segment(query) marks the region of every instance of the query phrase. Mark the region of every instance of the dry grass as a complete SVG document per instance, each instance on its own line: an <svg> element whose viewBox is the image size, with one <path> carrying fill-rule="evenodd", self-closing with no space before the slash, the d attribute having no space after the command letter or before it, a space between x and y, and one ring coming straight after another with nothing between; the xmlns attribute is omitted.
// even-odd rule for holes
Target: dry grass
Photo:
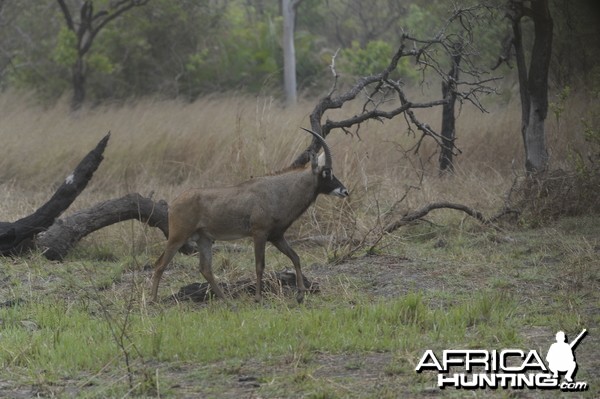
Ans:
<svg viewBox="0 0 600 399"><path fill-rule="evenodd" d="M305 148L310 138L297 127L308 125L308 116L314 104L305 102L292 109L282 109L272 98L253 98L241 95L203 98L193 103L142 100L122 106L106 105L84 110L75 115L69 113L67 102L63 101L50 108L39 107L31 98L13 93L5 93L0 96L0 139L2 146L0 161L0 220L14 220L36 209L53 191L55 187L108 130L113 132L103 162L90 185L73 206L72 210L131 192L154 193L155 197L170 200L187 187L231 184L285 167ZM426 143L418 156L404 152L415 143L402 118L384 123L371 122L361 128L360 137L334 132L329 139L333 150L335 172L351 190L352 198L343 205L333 199L319 199L317 212L308 212L304 229L356 229L364 231L376 225L377 217L403 196L409 186L416 186L402 207L413 208L429 201L446 200L460 202L490 213L502 204L503 196L513 179L513 173L522 169L519 105L510 99L506 105L499 98L488 106L490 113L482 114L467 107L462 110L458 123L458 144L464 153L458 157L456 177L440 179L436 170L437 155L434 143ZM557 166L565 165L568 153L566 144L581 147L580 119L592 105L576 95L572 95L565 109L578 109L577 113L561 115L560 123L549 117L548 132L553 163ZM420 110L420 116L434 127L439 126L440 110ZM337 112L333 117L354 111L350 108ZM338 221L344 218L350 223L343 226Z"/></svg>

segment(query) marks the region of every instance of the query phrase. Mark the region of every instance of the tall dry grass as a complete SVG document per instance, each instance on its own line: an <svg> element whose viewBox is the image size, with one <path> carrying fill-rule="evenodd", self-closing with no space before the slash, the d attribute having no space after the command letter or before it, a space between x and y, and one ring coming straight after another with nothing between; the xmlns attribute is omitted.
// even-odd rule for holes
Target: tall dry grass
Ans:
<svg viewBox="0 0 600 399"><path fill-rule="evenodd" d="M71 114L65 100L48 109L37 105L33 98L13 93L3 93L0 97L0 220L14 220L33 211L50 196L54 189L106 132L111 131L111 137L104 160L89 186L69 211L131 192L154 193L154 197L169 200L188 187L199 186L227 185L280 169L290 164L311 139L298 126L308 126L308 116L315 103L304 102L291 109L283 109L271 98L258 98L235 94L201 99L195 102L141 100L124 105L105 105ZM405 151L415 144L402 117L385 123L369 122L362 127L358 136L348 136L337 130L328 138L333 151L335 173L351 190L351 198L343 204L334 199L319 199L316 212L311 210L298 229L302 232L313 229L350 229L367 230L412 186L416 187L403 203L403 207L412 208L430 201L446 200L459 202L490 212L502 204L504 194L512 182L514 170L521 171L523 154L520 132L520 106L509 90L507 95L488 104L489 113L483 114L468 107L462 108L458 121L458 145L463 152L457 159L455 176L442 178L438 177L436 146L427 141L417 156ZM547 124L552 163L562 167L568 160L568 146L583 148L580 117L591 111L594 104L574 94L569 99L558 121L551 114ZM441 110L419 110L419 117L438 129ZM336 112L336 116L352 113L352 108Z"/></svg>

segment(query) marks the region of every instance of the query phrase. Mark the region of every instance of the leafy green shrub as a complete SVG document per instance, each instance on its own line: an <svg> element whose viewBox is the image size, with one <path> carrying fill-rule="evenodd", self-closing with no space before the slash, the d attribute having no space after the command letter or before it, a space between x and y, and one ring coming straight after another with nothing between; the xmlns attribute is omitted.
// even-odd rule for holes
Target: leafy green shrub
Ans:
<svg viewBox="0 0 600 399"><path fill-rule="evenodd" d="M396 50L391 43L380 40L369 41L363 48L357 41L353 41L351 47L341 51L340 69L351 73L356 76L364 76L373 75L381 72L388 66L393 55ZM405 81L416 81L418 78L418 72L412 64L412 58L402 58L399 63L396 73Z"/></svg>

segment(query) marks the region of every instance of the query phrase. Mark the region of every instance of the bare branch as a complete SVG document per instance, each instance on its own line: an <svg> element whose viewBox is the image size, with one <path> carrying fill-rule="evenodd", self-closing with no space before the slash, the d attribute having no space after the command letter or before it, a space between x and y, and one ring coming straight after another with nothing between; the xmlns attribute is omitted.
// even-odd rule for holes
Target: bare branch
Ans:
<svg viewBox="0 0 600 399"><path fill-rule="evenodd" d="M493 94L497 91L489 85L500 78L494 77L486 77L485 72L476 67L473 57L477 55L477 51L473 44L474 37L473 28L480 18L481 12L488 12L494 8L484 5L477 5L461 9L456 6L446 22L432 39L415 38L405 33L401 36L398 48L387 67L380 73L360 78L346 91L336 96L339 75L335 69L335 59L338 53L334 55L330 68L334 77L332 87L327 95L320 100L310 115L311 129L325 138L332 129L341 129L348 134L353 126L357 135L362 123L371 120L382 122L402 114L405 118L409 133L414 133L413 127L422 133L415 147L417 152L426 136L432 138L438 145L442 145L442 138L430 125L418 119L412 110L416 108L428 108L447 104L449 97L427 102L411 102L403 89L402 80L394 80L390 76L396 69L401 58L408 57L413 58L420 70L423 84L431 74L438 76L451 88L453 96L462 104L468 102L483 112L487 112L479 99L481 95ZM356 99L360 95L364 100L361 111L354 116L341 120L331 120L327 117L324 123L322 121L327 111L340 108L345 104ZM441 60L445 60L444 55L451 58L459 56L463 61L459 68L461 80L446 73ZM318 152L321 144L314 138L310 147L297 157L291 166L296 167L308 163L310 152ZM461 33L454 33L453 29L457 26ZM406 50L411 43L412 49Z"/></svg>
<svg viewBox="0 0 600 399"><path fill-rule="evenodd" d="M131 0L127 1L122 1L118 2L115 6L111 7L108 12L108 16L103 19L100 23L94 30L94 35L96 34L107 24L129 9L147 4L149 0L139 1L141 0Z"/></svg>
<svg viewBox="0 0 600 399"><path fill-rule="evenodd" d="M92 17L92 20L96 19L103 18L96 27L92 28L90 27L90 39L88 40L85 52L89 49L96 35L110 22L125 12L135 7L140 6L147 4L149 0L122 0L111 6L108 11L104 10L98 13Z"/></svg>
<svg viewBox="0 0 600 399"><path fill-rule="evenodd" d="M66 24L69 30L74 31L75 31L74 25L73 22L70 11L69 10L64 1L65 0L57 0L62 12L65 19Z"/></svg>
<svg viewBox="0 0 600 399"><path fill-rule="evenodd" d="M368 119L360 116L356 116L356 122L348 124L343 121L337 122L332 122L329 124L321 125L321 119L326 111L332 109L339 109L347 102L355 99L364 88L371 84L386 80L390 73L395 70L401 57L413 54L413 51L404 52L404 40L402 40L400 47L394 55L389 65L381 73L361 78L347 91L338 96L333 96L333 90L330 91L328 95L321 99L314 109L310 116L311 127L313 131L319 133L322 137L326 137L330 130L337 127L349 127ZM293 167L304 165L309 161L311 152L318 152L322 146L317 139L313 139L311 146L292 163ZM376 117L376 113L371 116Z"/></svg>
<svg viewBox="0 0 600 399"><path fill-rule="evenodd" d="M492 223L491 219L485 218L481 212L462 204L446 202L435 202L424 206L416 210L406 214L399 219L387 225L384 229L384 233L390 233L405 225L406 225L415 221L421 219L434 209L452 209L461 211L476 219L484 225L488 225Z"/></svg>
<svg viewBox="0 0 600 399"><path fill-rule="evenodd" d="M334 93L336 89L339 76L335 68L335 61L338 54L340 50L340 48L338 48L334 54L333 54L330 66L329 66L331 71L333 75L334 81L330 90L327 96L330 97Z"/></svg>

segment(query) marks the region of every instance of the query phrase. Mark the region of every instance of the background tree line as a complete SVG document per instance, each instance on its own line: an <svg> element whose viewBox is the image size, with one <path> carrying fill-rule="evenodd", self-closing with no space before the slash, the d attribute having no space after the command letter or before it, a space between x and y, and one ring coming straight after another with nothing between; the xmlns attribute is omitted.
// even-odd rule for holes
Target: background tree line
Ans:
<svg viewBox="0 0 600 399"><path fill-rule="evenodd" d="M130 1L133 7L107 23L94 38L93 46L81 57L85 63L87 99L90 103L144 96L177 97L192 100L201 95L234 90L278 95L282 94L283 64L281 1L272 0L151 0L146 2ZM403 32L409 32L412 36L426 38L437 32L451 6L448 1L430 0L399 1L395 0L302 0L297 7L295 27L296 74L299 93L306 95L320 95L330 83L329 65L336 50L341 49L337 59L338 69L347 77L362 76L378 72L387 65ZM44 100L53 100L72 89L72 69L78 58L76 30L70 29L60 6L60 2L70 9L74 23L78 23L83 2L78 0L28 0L19 2L3 0L0 4L0 87L33 90ZM600 83L600 68L594 60L600 59L598 8L592 0L550 0L554 24L554 38L550 75L552 87L580 85L598 90ZM482 68L492 68L500 53L508 22L500 10L493 22L477 30L478 52L475 56ZM404 82L417 84L421 76L408 60L399 66ZM96 14L106 10L108 16L122 1L97 0L92 2ZM524 42L532 41L533 27L525 24L523 30ZM511 75L510 69L504 65L502 75Z"/></svg>

